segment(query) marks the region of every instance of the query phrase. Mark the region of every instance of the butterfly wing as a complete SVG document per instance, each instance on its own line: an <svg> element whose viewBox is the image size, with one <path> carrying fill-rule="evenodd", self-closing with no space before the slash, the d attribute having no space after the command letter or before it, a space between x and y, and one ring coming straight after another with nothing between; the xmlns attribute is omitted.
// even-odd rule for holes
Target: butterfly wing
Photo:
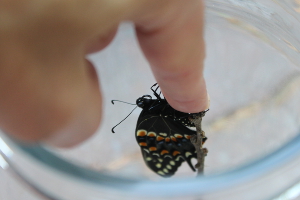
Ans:
<svg viewBox="0 0 300 200"><path fill-rule="evenodd" d="M190 141L191 136L196 134L196 131L192 131L184 125L175 120L168 110L160 107L156 108L162 112L151 112L148 110L143 110L140 115L138 121L136 131L136 139L141 149L144 160L147 166L152 170L158 174L164 177L168 177L174 175L174 174L184 161L186 161L194 172L195 170L190 160L197 157L194 147ZM169 106L167 105L163 105L164 107Z"/></svg>

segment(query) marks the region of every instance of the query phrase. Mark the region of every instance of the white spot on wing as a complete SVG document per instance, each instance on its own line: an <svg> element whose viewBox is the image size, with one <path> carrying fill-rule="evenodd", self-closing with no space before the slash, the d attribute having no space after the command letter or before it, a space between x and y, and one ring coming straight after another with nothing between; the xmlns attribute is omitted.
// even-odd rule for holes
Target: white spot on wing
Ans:
<svg viewBox="0 0 300 200"><path fill-rule="evenodd" d="M153 159L151 157L147 157L146 160L147 161L151 161Z"/></svg>
<svg viewBox="0 0 300 200"><path fill-rule="evenodd" d="M178 156L176 159L176 161L179 161L181 157L183 160L184 160L182 156Z"/></svg>
<svg viewBox="0 0 300 200"><path fill-rule="evenodd" d="M192 155L190 152L186 152L185 155L187 157L188 157Z"/></svg>
<svg viewBox="0 0 300 200"><path fill-rule="evenodd" d="M161 175L165 175L165 173L161 171L156 172Z"/></svg>
<svg viewBox="0 0 300 200"><path fill-rule="evenodd" d="M159 133L159 135L166 137L167 137L167 134L165 133Z"/></svg>
<svg viewBox="0 0 300 200"><path fill-rule="evenodd" d="M156 155L154 156L160 157L158 153L154 153L151 155Z"/></svg>
<svg viewBox="0 0 300 200"><path fill-rule="evenodd" d="M161 168L162 165L159 163L157 163L156 166L157 168Z"/></svg>

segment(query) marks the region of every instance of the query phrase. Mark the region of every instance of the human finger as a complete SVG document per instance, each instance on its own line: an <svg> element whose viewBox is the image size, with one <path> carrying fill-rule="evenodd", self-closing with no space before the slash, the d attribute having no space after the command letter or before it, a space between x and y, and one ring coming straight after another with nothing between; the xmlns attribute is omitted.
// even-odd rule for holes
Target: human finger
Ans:
<svg viewBox="0 0 300 200"><path fill-rule="evenodd" d="M184 112L193 113L202 111L208 109L209 103L205 81L203 75L203 64L205 56L205 45L203 37L203 29L204 7L202 1L199 0L195 1L189 1L190 3L176 1L178 5L170 5L173 9L166 9L162 8L162 15L151 16L151 20L138 21L136 30L139 42L144 53L149 62L155 77L165 97L171 106L175 109Z"/></svg>

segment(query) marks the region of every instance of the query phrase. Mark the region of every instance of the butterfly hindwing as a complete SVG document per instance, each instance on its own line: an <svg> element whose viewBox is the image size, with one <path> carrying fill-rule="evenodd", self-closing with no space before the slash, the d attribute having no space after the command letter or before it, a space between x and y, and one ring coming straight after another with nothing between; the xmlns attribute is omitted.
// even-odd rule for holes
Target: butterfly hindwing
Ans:
<svg viewBox="0 0 300 200"><path fill-rule="evenodd" d="M191 162L192 158L198 157L193 146L190 141L191 136L196 134L196 132L188 128L179 121L174 120L174 109L172 109L166 101L158 102L158 100L151 100L152 107L143 110L140 115L137 123L136 136L137 141L141 149L144 160L147 166L156 173L164 177L172 176L185 160L194 172L195 170Z"/></svg>

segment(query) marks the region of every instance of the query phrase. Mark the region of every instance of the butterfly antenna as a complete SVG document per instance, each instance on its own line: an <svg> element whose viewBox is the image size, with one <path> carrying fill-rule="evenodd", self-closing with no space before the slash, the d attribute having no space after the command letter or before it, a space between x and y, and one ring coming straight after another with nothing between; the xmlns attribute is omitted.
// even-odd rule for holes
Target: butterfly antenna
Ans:
<svg viewBox="0 0 300 200"><path fill-rule="evenodd" d="M116 100L111 100L111 103L114 104L114 102L119 102L131 105L137 105L135 104L129 103L124 101Z"/></svg>
<svg viewBox="0 0 300 200"><path fill-rule="evenodd" d="M116 133L114 131L114 127L115 128L125 120L127 119L138 106L136 106L127 116L116 125L111 129L112 133ZM135 105L134 103L133 105Z"/></svg>

